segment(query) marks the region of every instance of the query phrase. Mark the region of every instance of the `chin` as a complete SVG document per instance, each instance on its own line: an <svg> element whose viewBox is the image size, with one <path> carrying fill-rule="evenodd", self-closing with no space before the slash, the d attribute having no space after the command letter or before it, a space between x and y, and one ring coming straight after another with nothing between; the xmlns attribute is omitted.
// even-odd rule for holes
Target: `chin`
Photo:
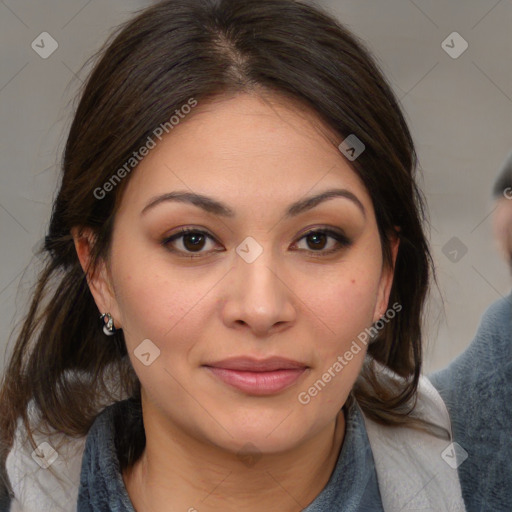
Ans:
<svg viewBox="0 0 512 512"><path fill-rule="evenodd" d="M295 435L289 432L279 436L267 436L269 432L260 432L256 435L246 435L234 436L227 446L221 446L221 447L234 453L240 457L248 456L257 457L264 455L279 454L294 449L300 444L302 436L298 433Z"/></svg>
<svg viewBox="0 0 512 512"><path fill-rule="evenodd" d="M255 417L253 422L248 416L244 422L237 422L235 417L228 421L224 421L219 417L219 422L222 427L215 423L217 428L212 429L210 424L203 426L202 435L206 437L209 442L223 449L236 453L242 450L250 451L254 450L259 453L275 453L291 449L299 444L307 436L308 432L290 429L289 417L287 417L288 411L283 411L277 420L264 421ZM300 427L304 428L303 422Z"/></svg>

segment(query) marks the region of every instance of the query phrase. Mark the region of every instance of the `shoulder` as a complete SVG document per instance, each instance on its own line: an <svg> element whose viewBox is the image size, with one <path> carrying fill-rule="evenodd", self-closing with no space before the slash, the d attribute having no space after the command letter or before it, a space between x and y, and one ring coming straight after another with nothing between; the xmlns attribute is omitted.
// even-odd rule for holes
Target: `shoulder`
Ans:
<svg viewBox="0 0 512 512"><path fill-rule="evenodd" d="M116 403L105 408L96 418L91 428L86 436L72 437L56 431L48 429L44 432L37 430L31 432L37 445L33 448L21 419L19 419L12 446L6 460L6 473L12 489L12 495L0 510L31 512L52 512L56 510L76 510L84 451L91 433L100 434L108 430L109 421ZM29 404L29 414L32 422L37 425L37 415L32 404Z"/></svg>
<svg viewBox="0 0 512 512"><path fill-rule="evenodd" d="M457 474L445 461L441 455L449 448L451 439L451 428L449 414L440 395L425 376L420 376L414 407L409 415L424 423L425 429L411 428L410 424L398 425L382 425L365 416L366 429L377 471L380 491L385 510L434 510L465 511L460 482Z"/></svg>
<svg viewBox="0 0 512 512"><path fill-rule="evenodd" d="M510 396L512 389L512 294L497 301L487 308L482 317L474 338L466 350L444 369L429 375L430 380L447 403L448 407L453 409L461 400L469 405L473 403L480 408L501 408L505 406L510 410L510 401L506 404L500 402L501 397ZM450 414L464 412L469 415L471 411L463 411L460 406L457 411L450 411Z"/></svg>
<svg viewBox="0 0 512 512"><path fill-rule="evenodd" d="M445 402L451 417L454 439L462 448L465 459L458 468L465 500L471 510L505 510L504 506L512 500L512 421L512 323L511 319L512 301L509 295L493 303L483 314L476 335L466 350L444 369L428 376Z"/></svg>
<svg viewBox="0 0 512 512"><path fill-rule="evenodd" d="M6 460L6 469L13 493L11 510L49 512L62 508L66 510L73 510L73 504L76 503L77 489L76 483L80 473L81 459L85 441L85 437L73 438L57 432L32 432L37 447L33 447L20 420L19 420L13 444Z"/></svg>

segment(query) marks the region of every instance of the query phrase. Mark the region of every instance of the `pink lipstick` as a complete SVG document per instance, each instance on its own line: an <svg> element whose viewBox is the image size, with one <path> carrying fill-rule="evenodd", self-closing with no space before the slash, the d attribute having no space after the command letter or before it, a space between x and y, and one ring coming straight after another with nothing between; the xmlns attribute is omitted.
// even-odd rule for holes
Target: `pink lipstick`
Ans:
<svg viewBox="0 0 512 512"><path fill-rule="evenodd" d="M280 357L276 357L260 360L248 357L236 357L204 365L211 373L225 383L246 393L256 395L270 395L280 392L294 384L307 370L308 366L296 361Z"/></svg>

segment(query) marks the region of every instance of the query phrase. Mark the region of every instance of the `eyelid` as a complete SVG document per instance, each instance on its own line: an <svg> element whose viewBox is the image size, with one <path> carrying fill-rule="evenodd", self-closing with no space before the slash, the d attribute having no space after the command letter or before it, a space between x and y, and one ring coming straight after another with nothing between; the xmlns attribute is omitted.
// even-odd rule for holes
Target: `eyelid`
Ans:
<svg viewBox="0 0 512 512"><path fill-rule="evenodd" d="M348 241L349 239L343 230L339 228L335 228L328 226L317 225L307 229L301 233L297 240L300 240L311 233L315 233L319 232L344 238Z"/></svg>
<svg viewBox="0 0 512 512"><path fill-rule="evenodd" d="M308 253L312 257L325 257L338 252L345 248L349 247L354 243L341 229L337 228L336 229L329 227L316 226L303 232L293 245L295 245L309 235L318 233L323 234L330 238L334 239L338 246L330 250L321 250L317 251L305 249L304 251Z"/></svg>

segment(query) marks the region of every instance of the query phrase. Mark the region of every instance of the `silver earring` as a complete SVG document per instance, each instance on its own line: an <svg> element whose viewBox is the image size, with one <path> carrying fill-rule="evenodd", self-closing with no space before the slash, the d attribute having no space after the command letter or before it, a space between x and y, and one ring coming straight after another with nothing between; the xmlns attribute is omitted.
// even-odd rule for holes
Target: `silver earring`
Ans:
<svg viewBox="0 0 512 512"><path fill-rule="evenodd" d="M112 317L110 313L103 313L100 317L104 324L103 327L103 331L106 335L110 336L114 334L116 330L114 326L114 322ZM105 322L104 318L107 317L107 321L105 324Z"/></svg>

